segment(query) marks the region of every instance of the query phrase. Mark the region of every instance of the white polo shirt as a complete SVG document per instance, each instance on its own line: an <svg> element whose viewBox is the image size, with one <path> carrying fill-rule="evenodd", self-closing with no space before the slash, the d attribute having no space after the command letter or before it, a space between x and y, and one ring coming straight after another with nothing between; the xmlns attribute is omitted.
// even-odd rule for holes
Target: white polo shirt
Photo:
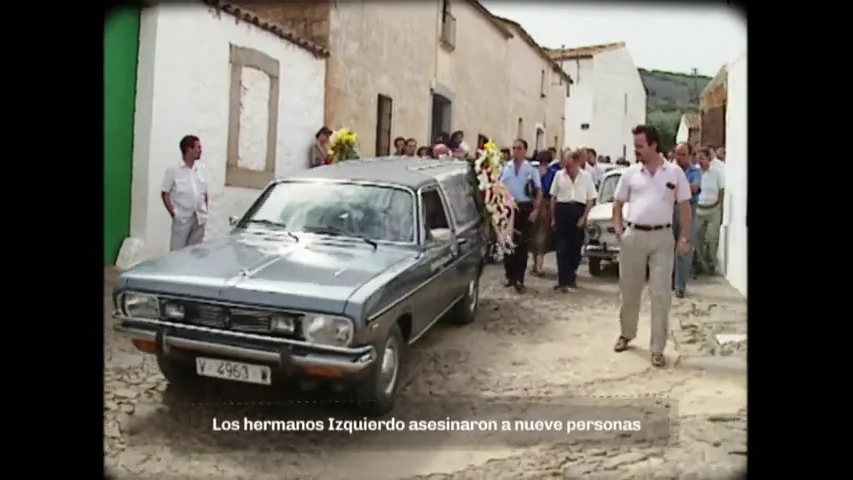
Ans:
<svg viewBox="0 0 853 480"><path fill-rule="evenodd" d="M602 175L602 173L597 166L599 164L593 165L588 164L590 163L586 163L584 168L584 172L586 172L591 178L594 184L600 183Z"/></svg>
<svg viewBox="0 0 853 480"><path fill-rule="evenodd" d="M700 186L700 192L697 199L697 206L714 206L718 201L720 191L725 188L725 173L724 168L716 168L709 166L708 170L702 170L702 174Z"/></svg>
<svg viewBox="0 0 853 480"><path fill-rule="evenodd" d="M553 197L555 202L576 202L585 204L589 201L597 198L597 192L591 176L583 171L580 170L573 181L564 168L556 173L551 185L549 194Z"/></svg>
<svg viewBox="0 0 853 480"><path fill-rule="evenodd" d="M725 168L726 164L721 160L715 157L710 161L710 168L716 169L725 172Z"/></svg>
<svg viewBox="0 0 853 480"><path fill-rule="evenodd" d="M207 218L208 211L205 199L209 177L206 167L197 160L191 168L182 160L180 164L168 168L164 178L161 190L169 195L174 208L175 219L181 221L189 219L194 213L197 217L199 225L204 225Z"/></svg>

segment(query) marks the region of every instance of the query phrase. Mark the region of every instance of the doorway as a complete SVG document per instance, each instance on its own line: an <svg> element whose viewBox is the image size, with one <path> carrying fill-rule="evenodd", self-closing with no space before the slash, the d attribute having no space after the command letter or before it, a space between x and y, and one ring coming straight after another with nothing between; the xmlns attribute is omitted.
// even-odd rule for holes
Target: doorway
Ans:
<svg viewBox="0 0 853 480"><path fill-rule="evenodd" d="M448 135L451 133L452 121L452 101L440 94L433 93L432 98L432 106L431 110L432 116L431 121L430 142L434 143L438 136L443 133Z"/></svg>
<svg viewBox="0 0 853 480"><path fill-rule="evenodd" d="M545 133L543 129L537 128L536 132L535 145L535 150L540 151L545 149Z"/></svg>

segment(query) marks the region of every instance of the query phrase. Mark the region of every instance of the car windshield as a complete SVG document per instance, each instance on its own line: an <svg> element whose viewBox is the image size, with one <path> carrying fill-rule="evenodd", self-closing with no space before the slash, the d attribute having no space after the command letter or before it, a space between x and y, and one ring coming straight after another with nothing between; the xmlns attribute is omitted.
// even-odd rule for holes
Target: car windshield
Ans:
<svg viewBox="0 0 853 480"><path fill-rule="evenodd" d="M284 228L291 232L310 232L335 235L362 237L373 240L401 242L414 242L414 199L411 193L403 189L361 184L298 182L284 182L273 186L262 199L252 215L243 221L242 226L251 225Z"/></svg>
<svg viewBox="0 0 853 480"><path fill-rule="evenodd" d="M612 174L607 176L603 179L599 188L598 203L608 203L613 202L617 185L621 176L621 172L616 174Z"/></svg>

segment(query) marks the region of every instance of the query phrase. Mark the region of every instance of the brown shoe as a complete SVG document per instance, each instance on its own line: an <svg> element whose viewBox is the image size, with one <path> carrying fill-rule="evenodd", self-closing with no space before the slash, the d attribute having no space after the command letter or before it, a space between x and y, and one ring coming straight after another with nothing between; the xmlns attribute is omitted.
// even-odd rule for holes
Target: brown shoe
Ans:
<svg viewBox="0 0 853 480"><path fill-rule="evenodd" d="M666 366L666 361L664 355L661 353L655 353L651 354L651 362L652 366L656 367L661 368Z"/></svg>
<svg viewBox="0 0 853 480"><path fill-rule="evenodd" d="M618 353L627 350L629 341L631 341L625 337L621 336L617 339L617 340L614 346L614 351Z"/></svg>

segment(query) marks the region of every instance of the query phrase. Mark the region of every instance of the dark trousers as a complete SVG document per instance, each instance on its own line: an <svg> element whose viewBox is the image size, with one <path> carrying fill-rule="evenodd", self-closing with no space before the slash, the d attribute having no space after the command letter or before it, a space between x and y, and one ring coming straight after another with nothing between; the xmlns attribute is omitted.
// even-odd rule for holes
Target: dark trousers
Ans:
<svg viewBox="0 0 853 480"><path fill-rule="evenodd" d="M515 247L512 253L504 256L504 266L506 279L511 282L524 283L528 260L529 252L530 231L532 225L529 218L534 205L530 202L520 202L516 204L518 208L515 212L513 241Z"/></svg>
<svg viewBox="0 0 853 480"><path fill-rule="evenodd" d="M576 283L577 272L581 259L581 251L585 233L583 228L576 225L586 209L584 204L573 202L560 202L555 204L554 216L556 243L556 252L558 271L558 282L562 287Z"/></svg>

